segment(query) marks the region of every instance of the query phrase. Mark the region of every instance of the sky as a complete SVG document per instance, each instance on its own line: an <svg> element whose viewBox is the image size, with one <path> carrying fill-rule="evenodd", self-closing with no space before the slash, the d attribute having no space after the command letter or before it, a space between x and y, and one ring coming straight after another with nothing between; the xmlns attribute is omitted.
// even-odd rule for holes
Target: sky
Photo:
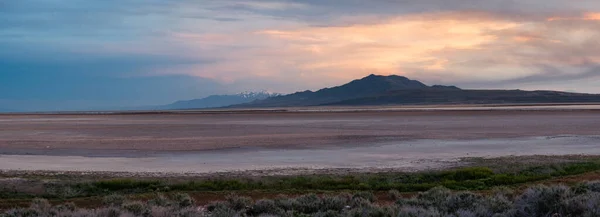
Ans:
<svg viewBox="0 0 600 217"><path fill-rule="evenodd" d="M600 2L596 0L289 0L107 0L98 1L78 0L0 0L0 110L69 110L126 107L167 104L177 100L198 98L210 95L262 90L285 93L338 85L370 74L401 75L430 84L456 85L463 88L536 89L600 93Z"/></svg>

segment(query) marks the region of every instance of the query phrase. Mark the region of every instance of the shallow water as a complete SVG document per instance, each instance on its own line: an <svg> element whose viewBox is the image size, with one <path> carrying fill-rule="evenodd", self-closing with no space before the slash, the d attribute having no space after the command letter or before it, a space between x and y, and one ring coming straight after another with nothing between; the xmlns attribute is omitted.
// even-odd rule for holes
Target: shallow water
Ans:
<svg viewBox="0 0 600 217"><path fill-rule="evenodd" d="M388 142L348 147L339 147L303 149L271 149L249 148L212 151L147 153L136 156L122 157L49 156L45 155L0 155L0 170L42 170L65 171L99 171L122 172L184 172L201 173L231 171L294 168L326 169L331 168L392 168L410 171L443 167L456 162L461 157L488 157L534 155L600 154L600 136L589 136L559 135L544 137L526 137L506 139L448 140L420 140Z"/></svg>
<svg viewBox="0 0 600 217"><path fill-rule="evenodd" d="M579 110L600 110L600 104L565 105L549 105L539 104L537 105L497 105L493 106L489 105L458 105L454 106L450 105L430 106L383 106L372 107L368 106L360 107L323 107L305 108L289 109L290 111L309 112L331 112L354 111L534 111Z"/></svg>

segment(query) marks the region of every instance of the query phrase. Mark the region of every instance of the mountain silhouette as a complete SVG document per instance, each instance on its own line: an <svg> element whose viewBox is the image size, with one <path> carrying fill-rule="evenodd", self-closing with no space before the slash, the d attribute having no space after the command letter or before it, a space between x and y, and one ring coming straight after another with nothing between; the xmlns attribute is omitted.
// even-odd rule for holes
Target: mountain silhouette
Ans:
<svg viewBox="0 0 600 217"><path fill-rule="evenodd" d="M330 88L326 88L316 91L317 92L309 91L299 92L287 95L272 97L243 105L245 106L267 107L286 106L302 106L326 104L341 101L365 97L371 96L392 91L429 88L428 86L418 81L409 79L402 76L392 75L388 76L374 75L373 74L363 78L355 80L343 85Z"/></svg>
<svg viewBox="0 0 600 217"><path fill-rule="evenodd" d="M212 95L204 98L198 99L186 100L178 101L168 105L161 106L156 109L189 109L210 108L214 108L227 106L251 102L257 100L265 99L274 96L278 96L279 94L264 91L260 92L245 92L237 94L231 95Z"/></svg>
<svg viewBox="0 0 600 217"><path fill-rule="evenodd" d="M496 90L474 90L462 89L455 86L448 86L438 85L428 86L419 81L396 75L383 76L379 75L370 75L361 79L355 80L343 85L319 90L315 92L311 91L298 92L287 95L276 96L237 105L229 106L238 108L263 107L321 106L336 105L358 106L363 105L387 105L450 104L495 104L518 103L583 103L600 102L600 95L551 91Z"/></svg>

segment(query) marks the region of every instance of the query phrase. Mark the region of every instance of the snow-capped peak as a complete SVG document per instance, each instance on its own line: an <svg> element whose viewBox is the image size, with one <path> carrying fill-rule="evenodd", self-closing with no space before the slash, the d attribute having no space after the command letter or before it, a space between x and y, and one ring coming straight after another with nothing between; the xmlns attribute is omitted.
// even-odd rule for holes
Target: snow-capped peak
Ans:
<svg viewBox="0 0 600 217"><path fill-rule="evenodd" d="M263 90L263 91L254 92L250 91L240 92L242 93L237 94L237 95L242 97L245 98L262 99L281 95L281 94Z"/></svg>

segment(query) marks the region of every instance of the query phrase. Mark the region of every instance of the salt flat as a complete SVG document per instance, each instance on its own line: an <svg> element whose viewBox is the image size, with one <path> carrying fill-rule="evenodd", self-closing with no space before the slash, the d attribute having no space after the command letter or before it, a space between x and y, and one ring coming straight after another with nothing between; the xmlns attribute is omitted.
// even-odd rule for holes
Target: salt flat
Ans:
<svg viewBox="0 0 600 217"><path fill-rule="evenodd" d="M419 140L390 142L352 147L347 147L303 149L240 149L224 151L169 152L155 153L146 156L130 157L55 156L51 155L0 155L0 170L39 170L62 171L102 171L125 172L192 173L203 173L248 170L267 170L293 168L316 169L346 168L351 169L398 169L406 171L433 169L454 165L460 157L490 157L513 156L542 155L568 155L579 154L600 155L600 136L562 136L558 137L536 137L505 139L479 140Z"/></svg>
<svg viewBox="0 0 600 217"><path fill-rule="evenodd" d="M464 109L429 110L425 109L310 112L305 111L281 112L238 112L126 114L16 114L0 116L0 169L17 170L164 172L197 172L289 168L395 168L414 170L439 167L455 161L460 157L522 155L600 154L600 110L588 108L520 109L486 109L482 110Z"/></svg>

